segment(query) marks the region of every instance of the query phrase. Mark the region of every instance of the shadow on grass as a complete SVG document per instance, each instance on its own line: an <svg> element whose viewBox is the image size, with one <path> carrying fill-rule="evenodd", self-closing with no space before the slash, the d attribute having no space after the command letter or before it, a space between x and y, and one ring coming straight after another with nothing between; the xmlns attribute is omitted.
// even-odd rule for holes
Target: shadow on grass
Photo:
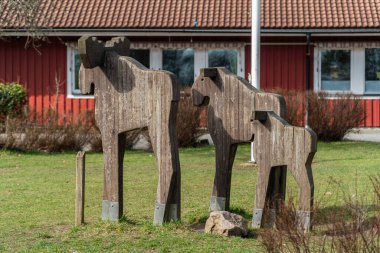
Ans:
<svg viewBox="0 0 380 253"><path fill-rule="evenodd" d="M125 223L131 225L137 225L137 222L126 217L128 216L124 215L120 218L119 222Z"/></svg>
<svg viewBox="0 0 380 253"><path fill-rule="evenodd" d="M322 208L318 208L316 214L314 222L314 225L329 225L332 221L333 218L339 215L348 221L352 219L352 212L348 206L344 205L345 206L331 206ZM361 209L366 210L367 214L369 212L373 212L379 210L377 209L378 207L374 204L370 204L372 205L366 205Z"/></svg>
<svg viewBox="0 0 380 253"><path fill-rule="evenodd" d="M249 221L253 220L252 219L252 213L250 212L248 212L244 209L237 207L231 207L229 211L232 213L234 213L240 215Z"/></svg>
<svg viewBox="0 0 380 253"><path fill-rule="evenodd" d="M366 233L367 236L371 234L374 238L378 237L377 231L380 226L380 219L377 217L370 217L359 223L352 221L347 221L343 222L339 221L335 223L329 224L326 230L322 231L323 234L329 236L345 236L345 237L349 236L353 237L356 235Z"/></svg>

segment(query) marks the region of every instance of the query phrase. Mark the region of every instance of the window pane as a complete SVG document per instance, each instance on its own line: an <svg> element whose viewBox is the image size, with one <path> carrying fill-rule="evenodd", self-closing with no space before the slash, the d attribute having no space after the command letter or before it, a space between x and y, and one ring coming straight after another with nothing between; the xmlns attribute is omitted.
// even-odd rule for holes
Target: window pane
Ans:
<svg viewBox="0 0 380 253"><path fill-rule="evenodd" d="M173 50L163 50L163 69L174 73L177 77L180 83L184 87L189 87L193 85L194 79L194 50L190 48L185 49Z"/></svg>
<svg viewBox="0 0 380 253"><path fill-rule="evenodd" d="M148 49L131 49L130 52L129 56L133 58L139 62L143 65L148 68L150 68L150 50Z"/></svg>
<svg viewBox="0 0 380 253"><path fill-rule="evenodd" d="M238 54L236 50L209 50L208 53L208 66L211 67L224 67L231 71L232 73L237 74L237 56Z"/></svg>
<svg viewBox="0 0 380 253"><path fill-rule="evenodd" d="M350 78L351 74L350 71L350 67L351 55L350 50L323 50L321 56L321 74L322 72L321 79L321 90L344 91L350 91Z"/></svg>
<svg viewBox="0 0 380 253"><path fill-rule="evenodd" d="M79 70L81 65L81 61L79 53L76 53L74 58L75 64L75 78L74 91L78 91L80 89L79 86Z"/></svg>
<svg viewBox="0 0 380 253"><path fill-rule="evenodd" d="M366 77L365 84L365 92L380 92L380 48L373 48L371 49L366 49L365 52L365 79Z"/></svg>

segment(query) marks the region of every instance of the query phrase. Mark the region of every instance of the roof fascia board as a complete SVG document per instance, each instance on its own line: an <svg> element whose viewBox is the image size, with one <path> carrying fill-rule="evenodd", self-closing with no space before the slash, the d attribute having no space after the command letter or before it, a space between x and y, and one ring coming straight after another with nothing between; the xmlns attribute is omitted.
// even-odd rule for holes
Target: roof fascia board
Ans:
<svg viewBox="0 0 380 253"><path fill-rule="evenodd" d="M108 28L100 29L88 29L42 29L39 31L42 35L49 36L81 36L85 35L98 36L211 36L229 36L232 34L236 36L247 36L251 34L251 29L106 29ZM311 34L315 36L365 36L372 35L380 36L380 28L376 29L261 29L262 36L304 36L307 34ZM28 31L24 29L0 29L0 35L5 36L28 36Z"/></svg>

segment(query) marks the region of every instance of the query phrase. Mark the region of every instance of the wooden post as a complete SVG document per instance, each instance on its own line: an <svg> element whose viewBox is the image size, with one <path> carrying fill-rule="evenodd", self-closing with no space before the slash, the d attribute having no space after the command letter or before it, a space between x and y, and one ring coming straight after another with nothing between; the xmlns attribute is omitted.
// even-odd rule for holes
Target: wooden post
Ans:
<svg viewBox="0 0 380 253"><path fill-rule="evenodd" d="M85 189L85 152L83 151L78 152L78 153L76 157L76 192L75 213L75 226L79 226L83 224L84 222L84 211Z"/></svg>

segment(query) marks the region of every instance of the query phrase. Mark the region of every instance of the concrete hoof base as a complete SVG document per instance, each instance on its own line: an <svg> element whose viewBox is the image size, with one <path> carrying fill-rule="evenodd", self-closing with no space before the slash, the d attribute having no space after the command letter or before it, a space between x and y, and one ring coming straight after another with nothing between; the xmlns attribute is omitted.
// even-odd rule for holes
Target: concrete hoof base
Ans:
<svg viewBox="0 0 380 253"><path fill-rule="evenodd" d="M261 224L263 213L263 209L254 209L253 212L252 223L252 227L255 228L261 228Z"/></svg>
<svg viewBox="0 0 380 253"><path fill-rule="evenodd" d="M297 224L298 228L304 231L305 232L307 232L311 230L311 212L309 211L297 211Z"/></svg>
<svg viewBox="0 0 380 253"><path fill-rule="evenodd" d="M210 200L210 206L209 210L210 212L217 211L225 211L226 209L226 198L222 197L220 197L212 196Z"/></svg>
<svg viewBox="0 0 380 253"><path fill-rule="evenodd" d="M156 225L161 225L166 222L179 220L178 213L178 205L176 204L162 204L156 203L155 209L154 212L154 217L153 224Z"/></svg>
<svg viewBox="0 0 380 253"><path fill-rule="evenodd" d="M103 200L102 205L102 220L113 221L117 221L119 220L121 216L118 202L114 202L106 200Z"/></svg>

